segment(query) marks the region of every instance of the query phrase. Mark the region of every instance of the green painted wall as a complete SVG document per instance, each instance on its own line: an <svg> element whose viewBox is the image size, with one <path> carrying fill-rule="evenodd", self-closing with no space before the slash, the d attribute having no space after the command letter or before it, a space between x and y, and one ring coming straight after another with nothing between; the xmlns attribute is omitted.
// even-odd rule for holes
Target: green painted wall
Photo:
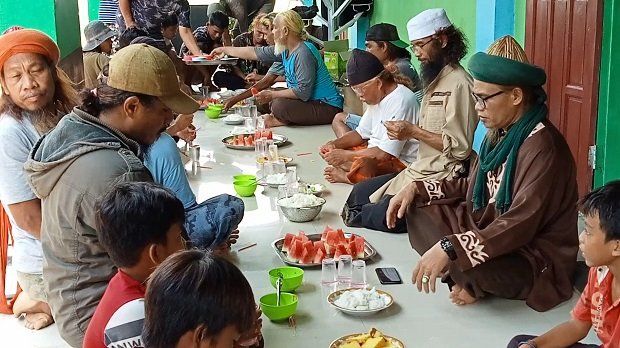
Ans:
<svg viewBox="0 0 620 348"><path fill-rule="evenodd" d="M597 147L597 165L595 171L595 187L600 186L611 180L620 178L620 161L618 160L620 152L620 100L617 96L620 89L620 53L620 0L605 0L604 9L602 55L600 73L599 110L598 114L596 143Z"/></svg>
<svg viewBox="0 0 620 348"><path fill-rule="evenodd" d="M514 37L524 48L525 44L525 36L526 14L526 6L527 0L514 0L515 9L514 32Z"/></svg>
<svg viewBox="0 0 620 348"><path fill-rule="evenodd" d="M400 38L404 41L408 42L406 24L408 20L424 10L431 8L444 8L448 16L453 23L463 31L469 42L469 49L468 56L461 62L465 67L469 56L475 53L476 15L476 0L426 0L422 1L418 0L381 0L373 2L375 5L371 20L371 25L383 22L392 23L398 27ZM417 65L417 60L413 58L413 63Z"/></svg>
<svg viewBox="0 0 620 348"><path fill-rule="evenodd" d="M4 0L0 0L0 32L14 25L18 25L26 27L40 30L51 36L55 41L56 37L56 33L54 13L54 1L26 1Z"/></svg>
<svg viewBox="0 0 620 348"><path fill-rule="evenodd" d="M81 42L79 20L78 4L77 0L55 0L56 29L57 43L60 49L63 58L75 51L77 49L81 47Z"/></svg>

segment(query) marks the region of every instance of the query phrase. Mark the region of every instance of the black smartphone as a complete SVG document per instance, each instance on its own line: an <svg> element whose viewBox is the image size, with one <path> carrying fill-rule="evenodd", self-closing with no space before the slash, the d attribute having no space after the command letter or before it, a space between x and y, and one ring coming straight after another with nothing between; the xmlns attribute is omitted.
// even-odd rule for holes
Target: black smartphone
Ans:
<svg viewBox="0 0 620 348"><path fill-rule="evenodd" d="M375 270L381 284L402 284L402 280L396 268L390 267L386 267L388 268L376 268Z"/></svg>

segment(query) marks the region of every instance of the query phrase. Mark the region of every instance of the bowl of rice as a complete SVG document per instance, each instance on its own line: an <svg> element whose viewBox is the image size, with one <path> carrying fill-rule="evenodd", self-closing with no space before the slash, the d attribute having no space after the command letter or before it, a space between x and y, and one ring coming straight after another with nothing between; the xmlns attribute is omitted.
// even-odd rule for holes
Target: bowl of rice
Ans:
<svg viewBox="0 0 620 348"><path fill-rule="evenodd" d="M311 221L317 217L326 201L325 199L311 194L296 193L293 196L279 199L277 203L285 217L292 222L307 222Z"/></svg>

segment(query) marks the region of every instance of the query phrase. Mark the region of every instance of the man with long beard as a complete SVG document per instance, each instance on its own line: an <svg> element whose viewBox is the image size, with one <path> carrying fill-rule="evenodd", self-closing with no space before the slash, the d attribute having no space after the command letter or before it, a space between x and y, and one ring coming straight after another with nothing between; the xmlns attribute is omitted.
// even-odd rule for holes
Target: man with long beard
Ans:
<svg viewBox="0 0 620 348"><path fill-rule="evenodd" d="M42 273L43 259L40 240L41 232L41 203L28 185L23 166L27 159L29 153L41 136L54 127L61 117L77 104L78 97L68 77L57 65L59 58L58 46L47 35L35 30L17 29L0 36L0 81L3 91L0 102L0 200L9 217L12 226L13 246L13 255L12 264L17 274L18 283L24 291L17 297L13 309L15 316L25 315L25 327L36 330L50 325L53 321L44 288Z"/></svg>
<svg viewBox="0 0 620 348"><path fill-rule="evenodd" d="M401 233L407 232L405 220L401 219L393 226L386 225L386 212L392 197L415 181L424 180L431 184L432 180L453 179L465 175L468 167L466 162L471 154L473 138L478 121L472 94L473 80L459 62L467 53L467 43L462 32L451 23L443 9L429 9L412 18L407 24L408 34L415 55L421 63L421 77L425 93L422 101L420 117L418 125L403 121L389 121L384 123L391 139L405 140L414 139L419 141L418 159L398 174L390 174L371 179L355 185L343 209L342 216L346 226L361 227L388 232Z"/></svg>
<svg viewBox="0 0 620 348"><path fill-rule="evenodd" d="M109 281L116 272L114 265L97 237L95 204L114 184L136 181L152 181L152 176L142 162L144 149L153 144L172 120L173 113L190 114L198 110L198 104L180 90L175 68L169 57L159 49L142 44L132 44L118 51L110 61L107 83L99 85L95 92L82 91L82 104L63 118L54 129L42 137L34 147L24 167L31 187L42 203L42 248L45 259L43 277L48 289L47 297L61 336L71 347L82 347L84 333Z"/></svg>

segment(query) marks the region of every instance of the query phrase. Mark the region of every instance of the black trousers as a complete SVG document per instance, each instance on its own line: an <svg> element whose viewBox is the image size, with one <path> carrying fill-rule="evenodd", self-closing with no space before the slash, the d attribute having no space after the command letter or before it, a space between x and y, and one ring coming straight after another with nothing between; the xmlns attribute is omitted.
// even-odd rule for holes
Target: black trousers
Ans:
<svg viewBox="0 0 620 348"><path fill-rule="evenodd" d="M515 337L509 342L507 348L518 348L520 345L520 343L536 338L536 336L524 335L520 335ZM576 343L567 348L596 348L600 347L599 345L589 344Z"/></svg>
<svg viewBox="0 0 620 348"><path fill-rule="evenodd" d="M398 174L388 174L369 179L354 185L341 214L345 224L350 227L361 227L379 231L395 233L407 233L407 228L406 223L404 218L397 221L395 229L388 229L386 222L386 214L389 203L392 196L386 196L376 203L371 203L369 198L372 194L386 183L395 177Z"/></svg>

